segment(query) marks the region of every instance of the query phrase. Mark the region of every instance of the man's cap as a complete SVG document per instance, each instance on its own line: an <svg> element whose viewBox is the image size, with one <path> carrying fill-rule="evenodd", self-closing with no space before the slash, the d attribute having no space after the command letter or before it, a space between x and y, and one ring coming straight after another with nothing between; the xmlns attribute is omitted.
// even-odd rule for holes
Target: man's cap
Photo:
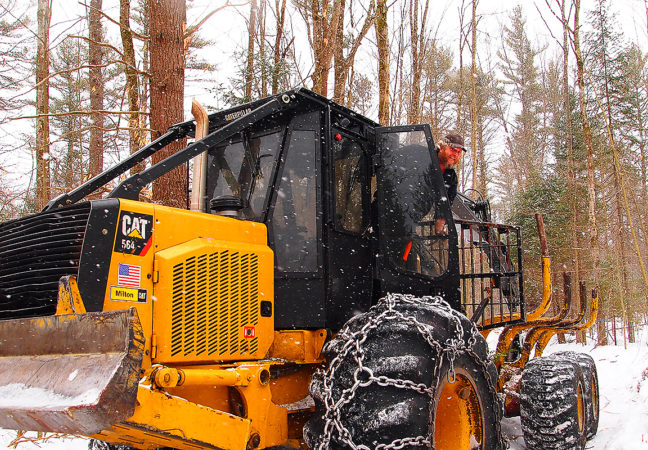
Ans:
<svg viewBox="0 0 648 450"><path fill-rule="evenodd" d="M444 136L444 140L443 144L453 147L460 148L465 152L467 150L464 143L464 139L458 134L454 133L449 133Z"/></svg>

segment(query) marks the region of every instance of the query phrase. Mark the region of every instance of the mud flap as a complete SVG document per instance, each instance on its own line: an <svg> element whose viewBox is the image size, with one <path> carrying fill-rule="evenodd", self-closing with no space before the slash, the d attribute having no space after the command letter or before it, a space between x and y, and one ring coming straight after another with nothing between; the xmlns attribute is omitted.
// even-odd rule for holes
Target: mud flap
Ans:
<svg viewBox="0 0 648 450"><path fill-rule="evenodd" d="M145 339L136 309L130 310L64 315L0 321L0 428L84 434L94 434L128 418L134 413Z"/></svg>

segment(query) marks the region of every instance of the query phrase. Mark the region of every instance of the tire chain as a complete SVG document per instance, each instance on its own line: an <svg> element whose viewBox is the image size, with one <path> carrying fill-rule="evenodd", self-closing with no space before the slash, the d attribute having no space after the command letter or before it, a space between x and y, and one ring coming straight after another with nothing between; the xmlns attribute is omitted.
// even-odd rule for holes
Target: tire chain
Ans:
<svg viewBox="0 0 648 450"><path fill-rule="evenodd" d="M432 335L432 326L421 322L412 315L406 315L395 308L400 304L434 306L445 312L451 318L458 336L463 336L464 330L457 312L440 296L431 296L417 297L407 294L389 294L370 309L376 310L385 305L387 309L371 319L359 330L351 332L348 324L337 334L336 339L345 342L325 370L320 369L317 375L321 376L323 401L325 407L323 435L316 450L328 450L335 433L337 440L354 450L372 450L364 444L355 444L350 431L341 423L340 408L350 402L354 397L358 388L368 386L373 383L383 386L392 386L402 389L409 389L429 396L432 400L437 392L435 386L428 386L408 380L390 378L386 376L375 376L370 368L363 366L365 355L362 347L370 332L384 322L397 320L401 323L409 324L416 328L425 340L441 357L437 359L434 370L434 380L438 379L444 356L448 358L450 366L448 373L448 382L455 383L454 362L457 355L462 352L471 355L480 367L491 391L496 393L494 381L488 369L488 361L481 358L474 350L477 340L478 329L472 322L471 333L466 346L462 339L448 339L441 344ZM354 384L350 388L344 389L336 401L333 392L333 381L335 373L345 358L350 352L359 366L354 373ZM418 436L398 439L388 444L378 444L374 450L402 449L411 446L424 446L433 449L430 437ZM504 412L496 394L497 404L495 408L496 430L501 450L508 447L502 436L500 423ZM367 374L363 380L359 376L363 371Z"/></svg>

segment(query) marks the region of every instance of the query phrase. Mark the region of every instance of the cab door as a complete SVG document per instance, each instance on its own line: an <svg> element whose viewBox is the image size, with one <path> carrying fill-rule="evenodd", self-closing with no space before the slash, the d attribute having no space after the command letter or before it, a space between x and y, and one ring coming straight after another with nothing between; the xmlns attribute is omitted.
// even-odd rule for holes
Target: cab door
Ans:
<svg viewBox="0 0 648 450"><path fill-rule="evenodd" d="M455 309L460 307L458 267L457 236L437 154L429 126L423 125L376 128L377 165L375 169L377 175L376 210L374 214L377 220L378 236L378 250L377 265L382 295L388 292L401 292L419 295L442 295Z"/></svg>
<svg viewBox="0 0 648 450"><path fill-rule="evenodd" d="M327 309L327 326L337 329L358 311L365 311L370 307L372 299L373 271L371 248L370 205L370 190L371 170L368 141L364 136L333 126L331 130L330 147L331 196L327 235L328 304Z"/></svg>

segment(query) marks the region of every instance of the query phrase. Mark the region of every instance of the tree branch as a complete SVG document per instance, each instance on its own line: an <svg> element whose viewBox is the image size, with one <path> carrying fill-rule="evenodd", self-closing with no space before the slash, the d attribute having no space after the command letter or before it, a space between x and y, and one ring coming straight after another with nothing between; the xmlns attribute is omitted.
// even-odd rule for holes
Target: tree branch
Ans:
<svg viewBox="0 0 648 450"><path fill-rule="evenodd" d="M98 65L86 65L80 66L70 69L59 71L55 73L49 74L47 78L34 85L28 90L8 99L10 101L20 97L34 90L41 84L58 75L78 71L83 69L87 69L93 67L107 67L113 64L121 64L128 65L122 60L110 60L106 64ZM150 79L150 74L146 72L140 71L135 68L134 69L137 73Z"/></svg>
<svg viewBox="0 0 648 450"><path fill-rule="evenodd" d="M119 54L119 56L123 58L124 55L123 55L122 51L118 49L112 45L104 42L98 42L94 41L89 38L84 36L74 35L69 35L68 38L75 38L84 40L88 42L91 42L97 45L111 49L117 53Z"/></svg>
<svg viewBox="0 0 648 450"><path fill-rule="evenodd" d="M250 1L244 1L246 2L234 4L227 0L225 5L215 9L210 12L202 19L197 23L187 28L184 35L185 40L191 38L199 29L202 25L216 13L226 8L231 6L235 7L247 5Z"/></svg>
<svg viewBox="0 0 648 450"><path fill-rule="evenodd" d="M56 113L40 114L28 116L10 117L9 120L14 121L14 120L31 119L46 117L60 117L80 115L88 115L92 113L111 114L131 114L135 113L143 115L149 115L150 113L142 111L121 111L99 110L88 110L86 111L70 111L63 113Z"/></svg>
<svg viewBox="0 0 648 450"><path fill-rule="evenodd" d="M126 28L136 37L141 40L146 41L150 40L148 36L142 35L136 32L131 28L123 27L120 22L115 20L104 12L103 10L99 10L99 13L109 21L117 25L121 28ZM83 6L87 9L94 9L93 7L84 2L79 1L79 4Z"/></svg>

